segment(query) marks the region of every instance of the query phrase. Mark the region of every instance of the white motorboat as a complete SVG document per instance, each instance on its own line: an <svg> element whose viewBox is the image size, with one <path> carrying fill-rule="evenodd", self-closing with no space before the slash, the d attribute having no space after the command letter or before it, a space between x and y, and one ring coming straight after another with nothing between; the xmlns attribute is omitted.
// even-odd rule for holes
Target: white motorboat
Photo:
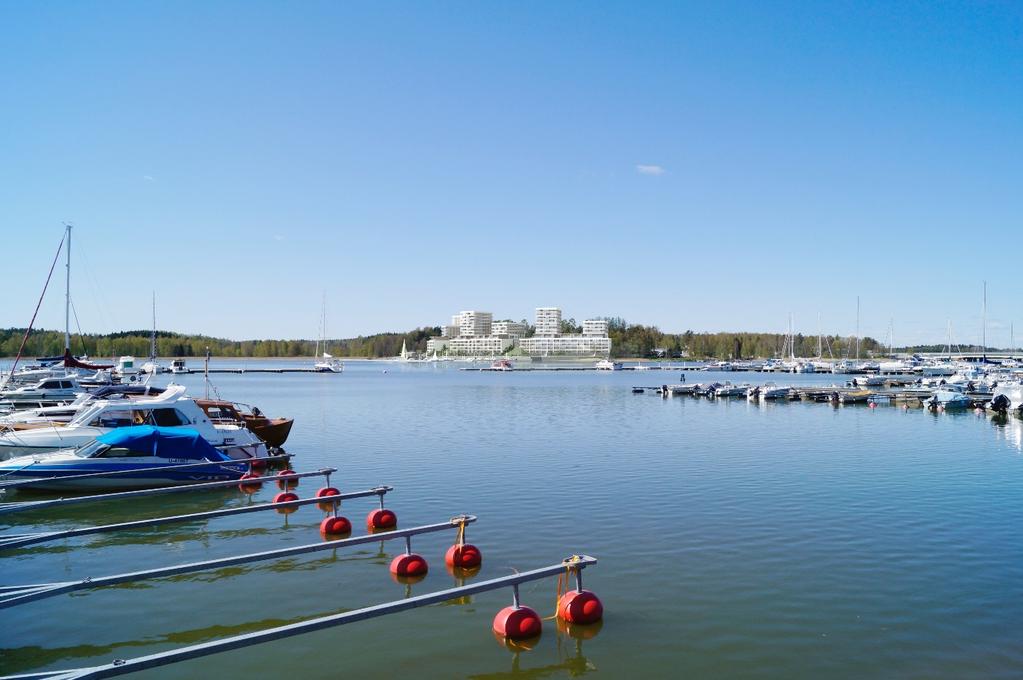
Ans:
<svg viewBox="0 0 1023 680"><path fill-rule="evenodd" d="M726 383L717 387L714 392L715 397L736 397L745 396L748 392L750 388L750 384L735 385L728 383Z"/></svg>
<svg viewBox="0 0 1023 680"><path fill-rule="evenodd" d="M594 367L598 370L606 370L613 371L622 370L623 366L622 362L614 362L608 359L603 359L605 360L598 361Z"/></svg>
<svg viewBox="0 0 1023 680"><path fill-rule="evenodd" d="M32 482L31 488L42 490L108 490L131 489L237 479L247 471L248 466L229 457L208 442L194 430L186 428L168 428L149 426L124 427L104 434L77 447L17 457L0 463L0 477L6 482ZM181 465L191 466L182 470ZM215 464L202 465L208 461Z"/></svg>
<svg viewBox="0 0 1023 680"><path fill-rule="evenodd" d="M185 359L178 358L172 360L170 371L173 374L186 374L189 372L187 368Z"/></svg>
<svg viewBox="0 0 1023 680"><path fill-rule="evenodd" d="M136 364L136 359L134 356L126 355L118 358L114 370L114 374L121 377L137 375L140 371L140 369Z"/></svg>
<svg viewBox="0 0 1023 680"><path fill-rule="evenodd" d="M213 423L192 398L186 396L184 387L172 384L161 394L150 398L98 400L83 409L65 425L52 424L48 426L0 434L0 460L15 456L52 451L63 448L76 447L118 428L143 425L194 429L208 441L234 459L240 459L266 455L264 442L242 424Z"/></svg>
<svg viewBox="0 0 1023 680"><path fill-rule="evenodd" d="M72 401L84 390L79 384L76 376L68 373L63 376L43 379L34 384L17 387L0 392L0 399L12 408L51 405Z"/></svg>
<svg viewBox="0 0 1023 680"><path fill-rule="evenodd" d="M1023 383L1017 382L1001 382L994 390L990 404L991 408L1001 411L1023 411Z"/></svg>
<svg viewBox="0 0 1023 680"><path fill-rule="evenodd" d="M790 387L780 387L771 382L761 386L754 386L749 388L747 392L747 398L752 401L758 400L762 401L767 400L771 400L784 399L788 397L791 389Z"/></svg>
<svg viewBox="0 0 1023 680"><path fill-rule="evenodd" d="M0 431L26 429L58 423L69 423L79 412L97 400L145 398L162 394L163 389L140 385L113 385L102 387L94 391L80 393L77 398L66 404L18 410L0 417Z"/></svg>
<svg viewBox="0 0 1023 680"><path fill-rule="evenodd" d="M923 402L926 407L933 409L942 409L947 410L951 409L966 408L970 406L971 400L963 391L961 387L956 385L946 385L940 389L936 390L932 396Z"/></svg>
<svg viewBox="0 0 1023 680"><path fill-rule="evenodd" d="M491 365L490 370L495 371L510 371L514 370L514 367L512 361L508 359L501 359L494 361Z"/></svg>

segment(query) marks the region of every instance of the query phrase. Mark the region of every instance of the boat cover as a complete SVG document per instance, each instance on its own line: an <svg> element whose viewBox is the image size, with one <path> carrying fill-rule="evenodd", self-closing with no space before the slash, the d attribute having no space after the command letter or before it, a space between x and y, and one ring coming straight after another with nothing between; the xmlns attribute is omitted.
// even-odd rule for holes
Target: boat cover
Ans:
<svg viewBox="0 0 1023 680"><path fill-rule="evenodd" d="M177 427L171 428L145 425L117 428L96 438L111 447L121 447L141 454L167 458L195 460L224 461L233 462L232 459L214 447L195 430Z"/></svg>
<svg viewBox="0 0 1023 680"><path fill-rule="evenodd" d="M91 392L92 396L98 398L105 398L123 395L150 396L157 396L164 392L163 388L152 387L145 385L108 385L96 389Z"/></svg>
<svg viewBox="0 0 1023 680"><path fill-rule="evenodd" d="M113 368L113 365L90 364L82 361L71 355L70 350L65 350L65 354L62 358L64 362L65 367L70 368L80 368L90 370L104 370Z"/></svg>

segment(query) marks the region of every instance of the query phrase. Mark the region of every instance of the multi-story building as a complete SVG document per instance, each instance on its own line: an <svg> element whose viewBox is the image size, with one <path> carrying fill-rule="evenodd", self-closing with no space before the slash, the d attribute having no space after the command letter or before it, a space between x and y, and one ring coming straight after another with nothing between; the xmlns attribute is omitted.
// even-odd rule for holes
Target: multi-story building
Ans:
<svg viewBox="0 0 1023 680"><path fill-rule="evenodd" d="M562 335L561 330L562 313L559 307L536 308L536 332L533 338L525 338L526 326L521 323L507 320L494 322L492 312L464 311L452 317L452 324L444 327L442 337L429 339L427 343L427 353L431 354L435 352L453 355L482 356L498 356L517 344L525 354L536 357L555 356L609 356L612 342L608 336L608 322L602 319L592 319L584 321L582 334Z"/></svg>
<svg viewBox="0 0 1023 680"><path fill-rule="evenodd" d="M531 356L543 357L550 356L606 356L610 354L611 346L611 341L609 337L591 336L576 334L553 337L537 335L530 338L523 338L519 340L519 346L523 352Z"/></svg>
<svg viewBox="0 0 1023 680"><path fill-rule="evenodd" d="M496 356L502 354L514 345L516 339L493 336L465 336L445 340L445 346L448 354L471 356Z"/></svg>
<svg viewBox="0 0 1023 680"><path fill-rule="evenodd" d="M552 307L544 307L535 309L535 336L556 337L561 334L561 330L562 312L560 308Z"/></svg>
<svg viewBox="0 0 1023 680"><path fill-rule="evenodd" d="M526 332L526 326L522 323L511 321L495 321L492 325L492 334L496 336L505 337L520 338L524 336Z"/></svg>
<svg viewBox="0 0 1023 680"><path fill-rule="evenodd" d="M473 311L463 311L458 315L460 331L459 337L483 337L491 335L493 314L491 312Z"/></svg>

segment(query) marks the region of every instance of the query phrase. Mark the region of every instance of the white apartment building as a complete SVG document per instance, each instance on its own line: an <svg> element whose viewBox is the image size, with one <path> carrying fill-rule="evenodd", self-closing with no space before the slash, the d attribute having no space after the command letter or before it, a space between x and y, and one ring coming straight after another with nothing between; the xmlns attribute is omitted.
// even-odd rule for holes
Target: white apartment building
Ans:
<svg viewBox="0 0 1023 680"><path fill-rule="evenodd" d="M561 334L561 330L562 312L560 308L552 307L535 308L535 336L555 337Z"/></svg>
<svg viewBox="0 0 1023 680"><path fill-rule="evenodd" d="M502 354L514 345L516 339L493 336L461 336L453 338L432 338L427 341L427 353L431 354L435 351L442 354L465 356L496 356Z"/></svg>
<svg viewBox="0 0 1023 680"><path fill-rule="evenodd" d="M608 321L605 319L591 319L583 321L582 331L582 335L587 336L595 336L604 337L608 336Z"/></svg>
<svg viewBox="0 0 1023 680"><path fill-rule="evenodd" d="M474 311L463 311L458 315L460 331L459 337L482 337L491 335L493 319L493 314L490 312Z"/></svg>
<svg viewBox="0 0 1023 680"><path fill-rule="evenodd" d="M496 336L507 337L520 338L526 334L526 326L522 323L511 321L495 321L492 325L492 334Z"/></svg>
<svg viewBox="0 0 1023 680"><path fill-rule="evenodd" d="M442 331L442 337L449 338L457 337L460 333L460 325L456 324L454 325L447 325L443 326Z"/></svg>
<svg viewBox="0 0 1023 680"><path fill-rule="evenodd" d="M611 346L611 341L609 337L578 335L562 335L554 337L537 335L530 338L522 338L518 341L521 349L528 355L541 357L552 356L606 356L610 354Z"/></svg>

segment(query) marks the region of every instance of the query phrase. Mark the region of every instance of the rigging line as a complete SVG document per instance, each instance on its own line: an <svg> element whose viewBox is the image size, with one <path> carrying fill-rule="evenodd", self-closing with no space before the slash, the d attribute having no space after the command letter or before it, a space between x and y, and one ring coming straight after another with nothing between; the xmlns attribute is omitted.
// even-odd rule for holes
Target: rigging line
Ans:
<svg viewBox="0 0 1023 680"><path fill-rule="evenodd" d="M70 304L71 308L76 324L83 350L83 355L88 355L88 351L80 325L76 310L74 305L73 300L69 299Z"/></svg>
<svg viewBox="0 0 1023 680"><path fill-rule="evenodd" d="M61 240L52 263L44 286L29 325L24 334L17 354L6 380L4 381L3 386L7 384L13 376L17 366L21 358L29 336L40 308L57 262L67 237L67 232L66 230Z"/></svg>
<svg viewBox="0 0 1023 680"><path fill-rule="evenodd" d="M80 234L77 239L77 249L85 270L86 276L93 290L94 295L98 303L98 307L103 325L108 328L112 328L116 327L111 323L111 317L108 313L108 303L89 263L89 259L83 238Z"/></svg>

